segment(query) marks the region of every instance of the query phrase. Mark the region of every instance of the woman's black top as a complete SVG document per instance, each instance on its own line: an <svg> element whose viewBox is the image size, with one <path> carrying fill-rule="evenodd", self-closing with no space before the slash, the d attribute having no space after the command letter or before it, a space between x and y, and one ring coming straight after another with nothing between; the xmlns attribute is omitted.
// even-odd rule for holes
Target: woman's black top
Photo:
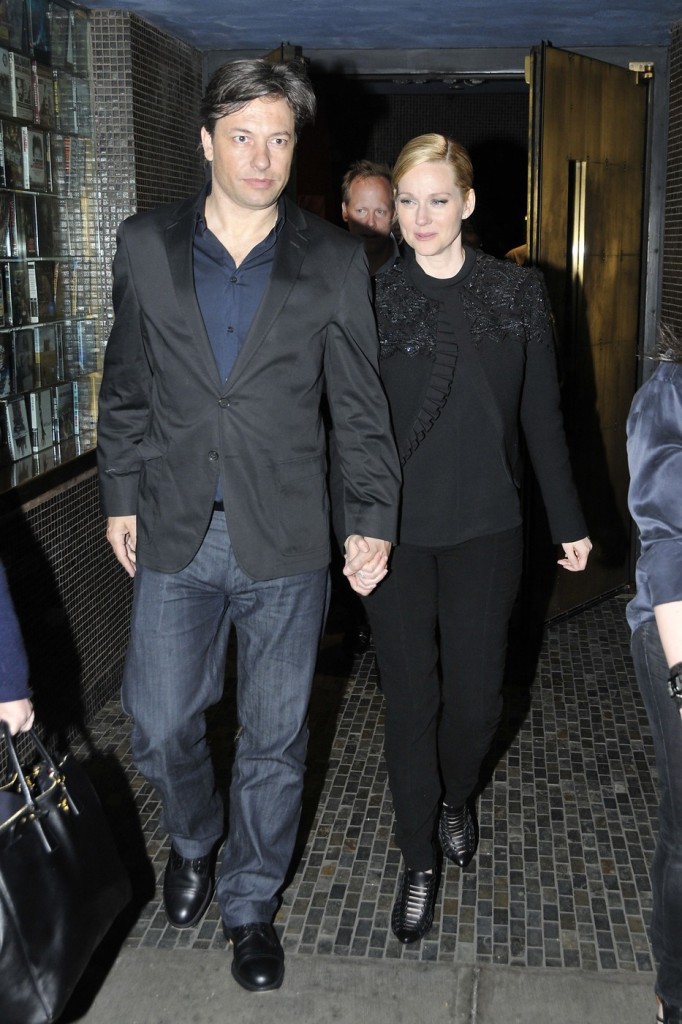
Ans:
<svg viewBox="0 0 682 1024"><path fill-rule="evenodd" d="M578 540L587 534L573 483L562 420L551 316L544 286L538 273L465 247L465 264L454 278L443 280L430 277L419 267L410 248L404 246L403 255L390 270L376 277L376 309L381 349L380 368L390 405L404 475L399 542L440 547L512 528L520 523L521 455L519 429L520 424L542 493L555 543Z"/></svg>

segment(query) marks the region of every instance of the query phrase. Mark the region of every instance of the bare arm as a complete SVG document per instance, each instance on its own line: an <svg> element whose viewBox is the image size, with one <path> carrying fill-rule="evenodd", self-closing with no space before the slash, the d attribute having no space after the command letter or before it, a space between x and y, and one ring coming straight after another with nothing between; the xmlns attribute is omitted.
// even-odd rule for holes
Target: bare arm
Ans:
<svg viewBox="0 0 682 1024"><path fill-rule="evenodd" d="M112 516L108 517L107 538L118 560L127 572L129 576L134 577L136 569L136 515L129 516Z"/></svg>

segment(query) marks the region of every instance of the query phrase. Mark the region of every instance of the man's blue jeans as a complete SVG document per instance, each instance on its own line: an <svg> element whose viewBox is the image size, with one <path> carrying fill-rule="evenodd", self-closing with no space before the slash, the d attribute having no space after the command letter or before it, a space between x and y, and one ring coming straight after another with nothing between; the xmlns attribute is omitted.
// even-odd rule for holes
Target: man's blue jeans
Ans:
<svg viewBox="0 0 682 1024"><path fill-rule="evenodd" d="M652 946L658 965L656 992L666 1003L682 1008L682 722L679 712L668 694L667 679L669 674L655 622L650 620L639 626L632 637L632 653L637 678L646 708L653 736L660 792L658 834L651 872L653 901L652 924Z"/></svg>
<svg viewBox="0 0 682 1024"><path fill-rule="evenodd" d="M186 568L171 575L138 566L135 581L130 643L124 670L122 704L133 720L132 751L135 764L161 797L162 823L179 855L190 858L207 855L224 833L223 804L217 791L206 734L205 711L222 698L228 637L231 624L235 626L238 647L237 705L239 729L230 793L229 828L216 890L226 926L271 921L291 858L299 820L307 740L307 711L319 642L327 609L328 569L267 581L254 581L240 569L233 554L223 513L215 512L200 550Z"/></svg>

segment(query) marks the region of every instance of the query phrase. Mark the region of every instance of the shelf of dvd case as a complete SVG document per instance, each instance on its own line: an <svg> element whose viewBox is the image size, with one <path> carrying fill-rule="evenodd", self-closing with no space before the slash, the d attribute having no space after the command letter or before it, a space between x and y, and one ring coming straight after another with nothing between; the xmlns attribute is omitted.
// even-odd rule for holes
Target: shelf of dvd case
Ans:
<svg viewBox="0 0 682 1024"><path fill-rule="evenodd" d="M46 132L24 125L2 119L0 123L0 186L14 190L47 193L79 200L86 198L93 184L92 169L93 165L91 140L80 136L66 135L56 132Z"/></svg>
<svg viewBox="0 0 682 1024"><path fill-rule="evenodd" d="M55 353L44 351L42 358L40 384L23 393L8 393L0 401L0 468L50 449L56 458L66 452L65 444L79 437L78 446L84 450L87 443L94 438L97 416L97 404L101 379L101 370L83 374L74 379L59 379L54 366ZM70 444L67 449L70 455L74 446Z"/></svg>
<svg viewBox="0 0 682 1024"><path fill-rule="evenodd" d="M76 257L59 259L25 259L0 262L0 330L95 316L98 311L98 293L97 264L94 259Z"/></svg>
<svg viewBox="0 0 682 1024"><path fill-rule="evenodd" d="M0 0L0 492L93 448L103 348L101 281L95 197L88 12L66 0Z"/></svg>
<svg viewBox="0 0 682 1024"><path fill-rule="evenodd" d="M81 7L75 6L67 0L3 0L0 4L0 46L54 69L60 69L74 75L87 78L89 74L89 14Z"/></svg>
<svg viewBox="0 0 682 1024"><path fill-rule="evenodd" d="M44 195L27 192L15 192L0 188L0 261L15 259L26 260L40 260L67 257L85 259L94 257L97 253L97 228L94 216L94 205L82 199Z"/></svg>
<svg viewBox="0 0 682 1024"><path fill-rule="evenodd" d="M89 455L94 465L94 448L96 444L96 431L82 431L80 434L40 451L8 464L0 465L0 510L4 504L3 495L14 488L20 486L25 490L27 486L33 484L33 497L45 492L40 485L40 477L50 473L51 482L59 472L63 480L72 477L76 465L71 462L78 457Z"/></svg>

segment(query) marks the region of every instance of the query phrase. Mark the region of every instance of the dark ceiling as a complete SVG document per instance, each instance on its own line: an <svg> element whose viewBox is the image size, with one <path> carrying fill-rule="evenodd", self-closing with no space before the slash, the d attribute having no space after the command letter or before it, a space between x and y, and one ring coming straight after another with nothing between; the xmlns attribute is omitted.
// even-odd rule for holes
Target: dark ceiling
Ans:
<svg viewBox="0 0 682 1024"><path fill-rule="evenodd" d="M91 8L118 8L131 11L200 50L246 50L266 53L284 41L308 49L412 49L529 47L544 40L563 48L631 46L668 46L672 24L682 19L682 0L475 0L343 0L205 0L84 0L84 5Z"/></svg>

